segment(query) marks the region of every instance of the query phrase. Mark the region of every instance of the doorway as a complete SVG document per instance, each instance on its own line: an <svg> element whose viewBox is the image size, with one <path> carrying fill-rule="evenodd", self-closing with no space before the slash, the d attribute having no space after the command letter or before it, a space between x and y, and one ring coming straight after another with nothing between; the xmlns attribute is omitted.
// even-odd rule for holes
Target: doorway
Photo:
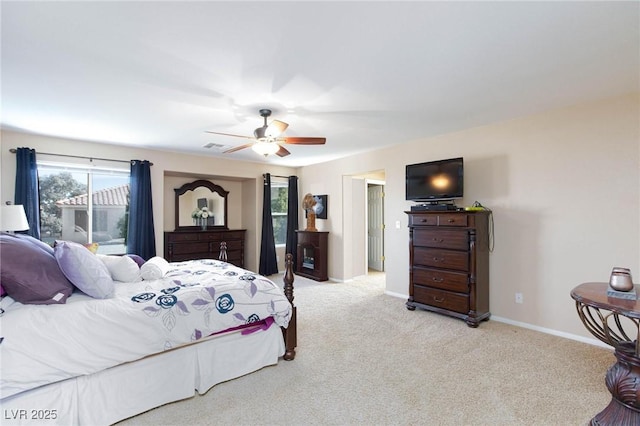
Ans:
<svg viewBox="0 0 640 426"><path fill-rule="evenodd" d="M367 265L369 270L384 272L384 181L367 180Z"/></svg>

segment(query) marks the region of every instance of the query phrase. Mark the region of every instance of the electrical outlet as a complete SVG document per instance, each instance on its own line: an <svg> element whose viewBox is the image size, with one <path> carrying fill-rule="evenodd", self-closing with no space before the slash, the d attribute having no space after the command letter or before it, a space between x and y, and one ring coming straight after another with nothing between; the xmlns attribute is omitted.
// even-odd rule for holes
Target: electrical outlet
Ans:
<svg viewBox="0 0 640 426"><path fill-rule="evenodd" d="M401 227L401 223L400 221L396 221L395 224L396 229L400 229Z"/></svg>
<svg viewBox="0 0 640 426"><path fill-rule="evenodd" d="M515 294L515 303L519 304L523 304L523 293L518 293L520 292L516 293Z"/></svg>

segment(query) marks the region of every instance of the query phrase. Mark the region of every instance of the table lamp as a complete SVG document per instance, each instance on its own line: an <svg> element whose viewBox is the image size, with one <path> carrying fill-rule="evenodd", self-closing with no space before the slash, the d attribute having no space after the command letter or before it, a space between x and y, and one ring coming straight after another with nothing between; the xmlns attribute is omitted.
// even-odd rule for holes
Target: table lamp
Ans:
<svg viewBox="0 0 640 426"><path fill-rule="evenodd" d="M1 206L0 217L0 231L4 231L11 232L28 230L29 226L23 205L15 205L9 204Z"/></svg>

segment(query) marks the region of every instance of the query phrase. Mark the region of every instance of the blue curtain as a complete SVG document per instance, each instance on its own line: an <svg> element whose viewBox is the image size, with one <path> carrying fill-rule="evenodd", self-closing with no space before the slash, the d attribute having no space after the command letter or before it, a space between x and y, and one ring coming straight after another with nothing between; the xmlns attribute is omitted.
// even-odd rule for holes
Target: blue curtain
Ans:
<svg viewBox="0 0 640 426"><path fill-rule="evenodd" d="M298 229L298 180L297 176L289 176L288 181L288 200L287 223L286 246L285 253L291 253L293 257L293 269L295 273L297 270L297 236L296 232Z"/></svg>
<svg viewBox="0 0 640 426"><path fill-rule="evenodd" d="M14 203L17 205L23 205L29 225L29 230L25 233L35 238L40 239L40 217L39 188L36 158L36 150L27 148L18 148L16 151L16 173Z"/></svg>
<svg viewBox="0 0 640 426"><path fill-rule="evenodd" d="M150 170L151 165L149 161L131 160L129 220L127 236L127 254L136 254L147 260L156 255L155 237L153 215Z"/></svg>
<svg viewBox="0 0 640 426"><path fill-rule="evenodd" d="M264 175L263 196L262 232L261 243L261 247L259 267L259 274L267 276L278 273L276 252L271 209L271 178L269 173Z"/></svg>

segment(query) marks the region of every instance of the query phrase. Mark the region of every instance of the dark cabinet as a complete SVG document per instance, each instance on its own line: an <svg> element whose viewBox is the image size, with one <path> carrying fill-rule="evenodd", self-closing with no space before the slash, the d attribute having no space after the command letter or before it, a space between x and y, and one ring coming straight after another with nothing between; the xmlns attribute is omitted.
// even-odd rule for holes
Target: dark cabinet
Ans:
<svg viewBox="0 0 640 426"><path fill-rule="evenodd" d="M296 231L297 235L297 251L296 274L302 276L318 281L328 281L327 259L328 251L328 232L310 231Z"/></svg>
<svg viewBox="0 0 640 426"><path fill-rule="evenodd" d="M227 261L244 269L244 248L245 234L246 230L213 230L211 231L177 231L164 233L164 241L165 259L170 262L174 262L197 259L218 259L220 254L220 243L225 241L227 249Z"/></svg>
<svg viewBox="0 0 640 426"><path fill-rule="evenodd" d="M490 318L489 303L489 236L488 224L489 212L484 211L472 212L432 212L406 212L409 216L410 246L409 245L410 265L409 298L406 304L408 309L413 310L417 307L463 319L471 327L477 327L480 321Z"/></svg>

